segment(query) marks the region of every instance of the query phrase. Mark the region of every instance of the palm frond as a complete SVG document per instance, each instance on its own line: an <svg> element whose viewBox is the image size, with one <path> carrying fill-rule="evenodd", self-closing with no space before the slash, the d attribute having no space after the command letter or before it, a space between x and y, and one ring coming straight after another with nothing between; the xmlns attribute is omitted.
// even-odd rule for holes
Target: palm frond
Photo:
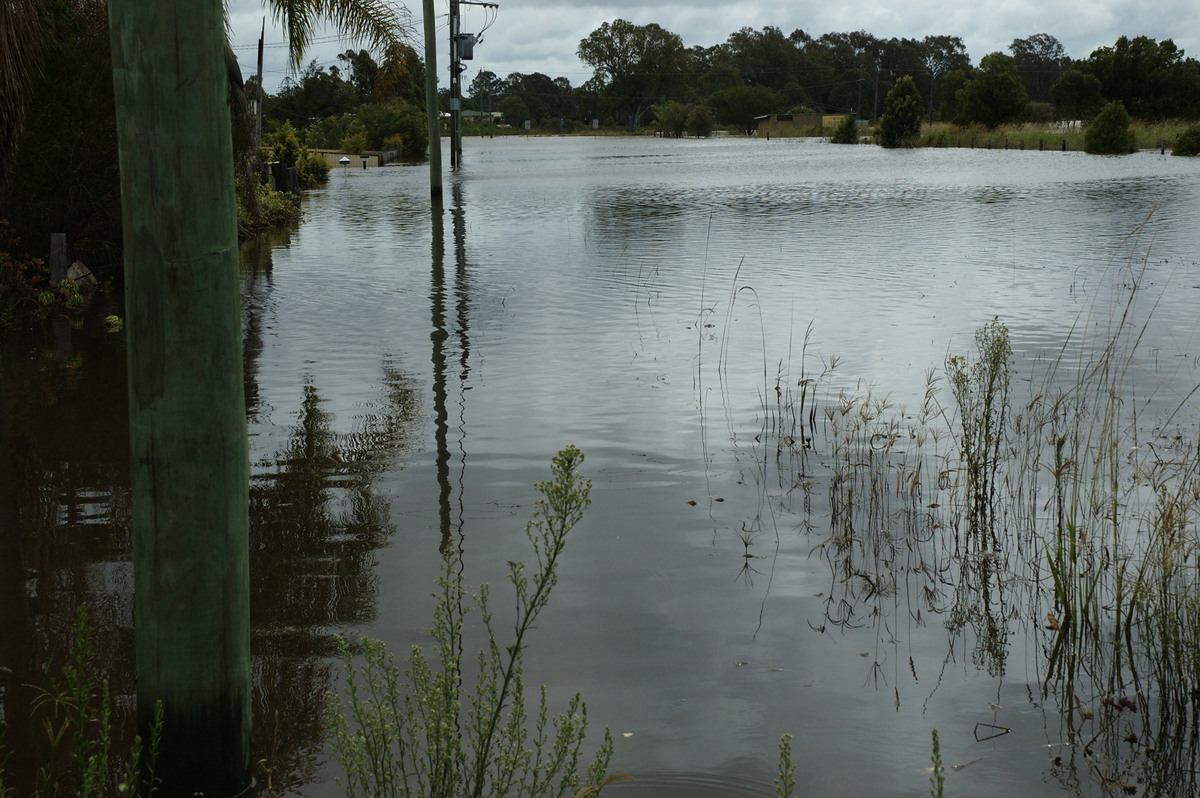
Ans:
<svg viewBox="0 0 1200 798"><path fill-rule="evenodd" d="M289 41L289 61L292 68L298 70L319 23L325 22L333 26L341 37L361 43L376 53L385 52L391 45L403 43L409 38L410 18L406 9L386 0L268 0L274 20L284 28Z"/></svg>

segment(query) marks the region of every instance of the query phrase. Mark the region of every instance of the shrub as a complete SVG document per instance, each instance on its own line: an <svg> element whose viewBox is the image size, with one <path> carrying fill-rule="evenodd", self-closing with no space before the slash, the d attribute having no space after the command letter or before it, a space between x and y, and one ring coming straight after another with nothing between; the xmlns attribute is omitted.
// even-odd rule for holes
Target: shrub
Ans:
<svg viewBox="0 0 1200 798"><path fill-rule="evenodd" d="M1182 156L1191 156L1200 155L1200 124L1193 124L1184 130L1178 137L1172 149L1172 154Z"/></svg>
<svg viewBox="0 0 1200 798"><path fill-rule="evenodd" d="M851 115L846 115L842 122L837 126L830 138L831 143L840 144L854 144L858 142L857 124L855 118Z"/></svg>
<svg viewBox="0 0 1200 798"><path fill-rule="evenodd" d="M924 137L921 142L921 146L926 147L937 147L942 148L949 147L953 144L954 140L949 129L943 128L935 132L931 132Z"/></svg>
<svg viewBox="0 0 1200 798"><path fill-rule="evenodd" d="M1130 128L1130 118L1123 104L1119 100L1106 105L1085 130L1084 147L1086 152L1092 154L1129 154L1134 143L1134 135Z"/></svg>
<svg viewBox="0 0 1200 798"><path fill-rule="evenodd" d="M885 110L878 123L876 134L879 144L884 147L891 148L900 147L919 137L922 122L921 99L912 76L905 76L897 80L889 92L885 101Z"/></svg>
<svg viewBox="0 0 1200 798"><path fill-rule="evenodd" d="M309 152L305 147L296 163L297 173L301 189L311 189L328 184L330 168L325 159L321 155Z"/></svg>
<svg viewBox="0 0 1200 798"><path fill-rule="evenodd" d="M256 213L243 198L242 193L238 192L237 214L239 230L239 240L244 240L270 229L286 228L299 224L302 214L298 198L289 193L274 190L264 182L255 187L258 208Z"/></svg>
<svg viewBox="0 0 1200 798"><path fill-rule="evenodd" d="M686 128L689 135L697 137L707 137L711 135L713 128L713 121L710 109L704 105L699 104L691 107L687 117L687 121Z"/></svg>

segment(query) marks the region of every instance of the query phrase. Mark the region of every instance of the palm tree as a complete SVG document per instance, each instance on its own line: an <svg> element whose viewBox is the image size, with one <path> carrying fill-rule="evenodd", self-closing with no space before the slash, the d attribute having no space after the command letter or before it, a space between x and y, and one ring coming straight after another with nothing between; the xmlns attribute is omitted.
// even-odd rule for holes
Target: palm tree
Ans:
<svg viewBox="0 0 1200 798"><path fill-rule="evenodd" d="M39 27L43 20L38 15L39 0L1 0L0 5L0 187L15 155L16 144L24 114L25 105L37 62L37 46L40 41Z"/></svg>

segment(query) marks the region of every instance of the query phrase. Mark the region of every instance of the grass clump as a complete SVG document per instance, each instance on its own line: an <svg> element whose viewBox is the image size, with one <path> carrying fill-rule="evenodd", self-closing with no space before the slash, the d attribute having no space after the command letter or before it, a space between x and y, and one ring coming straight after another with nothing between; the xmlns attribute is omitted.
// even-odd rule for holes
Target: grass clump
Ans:
<svg viewBox="0 0 1200 798"><path fill-rule="evenodd" d="M591 764L580 773L580 758L587 727L586 707L577 693L563 713L549 718L544 687L530 718L522 679L526 636L549 601L566 535L582 517L589 500L590 482L577 476L584 455L571 445L552 459L552 478L535 486L542 495L525 530L537 564L530 574L522 563L510 563L509 579L515 591L516 614L510 643L499 643L485 583L474 598L488 643L476 656L477 679L473 689L464 687L463 634L466 589L450 548L446 547L433 621L434 657L413 646L404 671L379 641L363 640L361 665L343 640L340 644L347 680L347 698L329 695L328 713L334 753L344 772L346 796L445 798L496 796L595 796L604 785L613 744L608 730Z"/></svg>
<svg viewBox="0 0 1200 798"><path fill-rule="evenodd" d="M1179 133L1172 148L1172 154L1180 156L1193 156L1200 155L1200 124L1193 124Z"/></svg>
<svg viewBox="0 0 1200 798"><path fill-rule="evenodd" d="M117 736L124 723L122 718L116 715L108 681L98 669L90 611L86 604L77 609L65 662L44 688L39 688L33 704L33 713L46 737L40 741L40 765L34 775L32 797L37 798L68 796L75 798L105 798L109 796L152 796L159 786L153 770L159 753L162 726L162 706L157 704L149 741L135 735L128 748L118 743ZM6 785L4 771L11 754L5 743L6 724L0 716L0 798L13 798L16 789Z"/></svg>

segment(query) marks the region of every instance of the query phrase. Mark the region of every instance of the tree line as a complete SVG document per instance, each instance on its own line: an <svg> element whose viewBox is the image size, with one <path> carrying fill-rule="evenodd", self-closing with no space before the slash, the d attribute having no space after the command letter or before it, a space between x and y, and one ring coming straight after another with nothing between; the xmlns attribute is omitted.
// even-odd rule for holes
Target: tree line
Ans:
<svg viewBox="0 0 1200 798"><path fill-rule="evenodd" d="M576 88L565 78L515 72L504 78L483 69L469 83L468 108L502 113L505 123L520 124L526 120L539 127L585 124L595 119L632 130L658 119L654 109L671 102L708 107L721 124L751 130L754 116L778 112L848 114L876 120L894 83L911 76L927 120L993 126L1012 122L1091 118L1109 101L1121 101L1133 117L1144 120L1200 118L1200 65L1169 40L1125 36L1079 60L1069 57L1059 39L1044 32L1011 41L1007 53L991 52L974 64L960 37L945 35L882 39L864 31L829 33L814 37L798 29L787 35L779 27L742 28L717 45L686 47L680 37L656 24L639 25L620 19L603 24L578 44L577 55L595 74Z"/></svg>

